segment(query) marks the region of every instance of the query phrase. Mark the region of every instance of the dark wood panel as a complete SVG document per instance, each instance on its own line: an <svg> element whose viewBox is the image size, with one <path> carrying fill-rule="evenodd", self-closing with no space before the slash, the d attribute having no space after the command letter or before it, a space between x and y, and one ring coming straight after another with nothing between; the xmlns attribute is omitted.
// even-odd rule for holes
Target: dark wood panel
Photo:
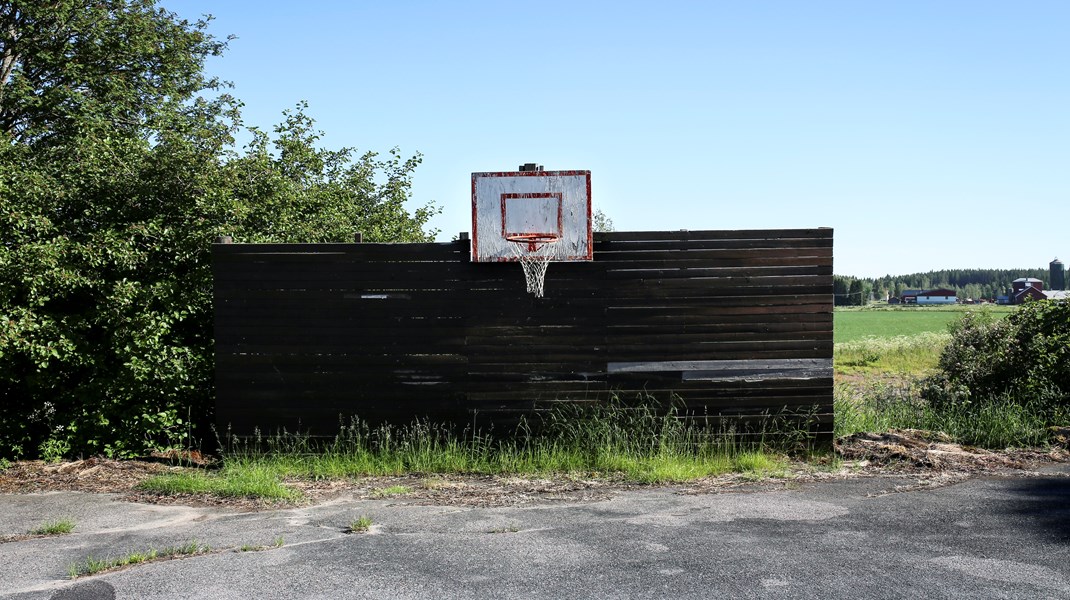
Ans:
<svg viewBox="0 0 1070 600"><path fill-rule="evenodd" d="M832 359L832 231L825 229L752 231L630 232L595 235L595 261L550 264L544 299L527 296L518 264L470 263L468 242L437 244L215 245L213 255L219 423L245 429L301 425L333 434L339 414L358 414L372 421L408 422L417 414L506 425L562 402L602 402L613 396L649 394L674 398L696 418L740 417L759 420L762 413L789 407L810 413L831 414L832 383L823 369L767 369L747 380L747 370L720 368L673 372L607 373L607 363L658 361L790 361L803 358Z"/></svg>

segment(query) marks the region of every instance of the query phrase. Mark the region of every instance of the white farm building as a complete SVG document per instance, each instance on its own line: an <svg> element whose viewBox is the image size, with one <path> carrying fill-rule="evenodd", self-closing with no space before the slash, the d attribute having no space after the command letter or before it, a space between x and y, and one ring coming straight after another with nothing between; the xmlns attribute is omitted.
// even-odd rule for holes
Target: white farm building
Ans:
<svg viewBox="0 0 1070 600"><path fill-rule="evenodd" d="M957 304L957 299L956 292L952 290L941 288L938 289L926 290L918 293L916 297L916 301L918 305Z"/></svg>

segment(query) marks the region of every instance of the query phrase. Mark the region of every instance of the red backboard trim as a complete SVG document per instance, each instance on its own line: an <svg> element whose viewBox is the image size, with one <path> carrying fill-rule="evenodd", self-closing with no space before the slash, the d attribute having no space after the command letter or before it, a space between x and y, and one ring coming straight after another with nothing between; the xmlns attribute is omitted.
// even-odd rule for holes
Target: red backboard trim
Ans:
<svg viewBox="0 0 1070 600"><path fill-rule="evenodd" d="M550 235L548 234L560 235L563 229L563 194L560 192L533 192L529 193L505 193L501 194L501 226L502 237L507 237L511 235ZM557 202L557 206L556 231L549 232L527 231L519 231L511 232L506 229L506 201L510 199L524 199L527 198L554 198Z"/></svg>
<svg viewBox="0 0 1070 600"><path fill-rule="evenodd" d="M482 177L544 177L565 176L570 177L583 176L586 182L587 202L587 251L585 255L570 256L567 260L593 260L593 223L591 185L591 172L587 170L565 170L561 171L514 171L480 172L471 174L472 217L471 258L473 262L481 262L479 255L478 207L476 195L476 179ZM559 230L563 230L563 219L559 203ZM498 261L509 261L517 259L499 258Z"/></svg>

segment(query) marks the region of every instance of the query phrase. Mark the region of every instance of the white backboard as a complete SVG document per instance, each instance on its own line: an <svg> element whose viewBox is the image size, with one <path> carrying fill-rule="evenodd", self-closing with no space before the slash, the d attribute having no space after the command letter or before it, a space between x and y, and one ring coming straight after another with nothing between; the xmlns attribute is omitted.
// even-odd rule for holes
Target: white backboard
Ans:
<svg viewBox="0 0 1070 600"><path fill-rule="evenodd" d="M472 261L477 262L500 262L516 260L514 247L516 243L506 238L512 235L552 235L560 238L552 245L554 261L590 261L593 256L590 185L590 171L537 171L472 173Z"/></svg>

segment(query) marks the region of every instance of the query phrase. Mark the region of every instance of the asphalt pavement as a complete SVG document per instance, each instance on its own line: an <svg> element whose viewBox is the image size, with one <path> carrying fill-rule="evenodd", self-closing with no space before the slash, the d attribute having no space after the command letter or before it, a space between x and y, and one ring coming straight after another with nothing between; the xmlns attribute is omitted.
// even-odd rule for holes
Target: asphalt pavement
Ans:
<svg viewBox="0 0 1070 600"><path fill-rule="evenodd" d="M622 491L605 501L504 508L413 505L402 499L363 500L345 496L316 506L258 512L127 503L112 495L65 492L0 496L0 536L22 534L49 519L70 518L77 524L73 534L0 543L0 598L77 599L442 598L1070 598L1070 465L1048 467L1041 475L976 478L936 489L917 489L908 478L866 477L695 495L668 488ZM67 575L72 562L193 543L210 545L212 552L188 558L147 563L73 580ZM367 533L344 533L349 523L362 515L374 523Z"/></svg>

